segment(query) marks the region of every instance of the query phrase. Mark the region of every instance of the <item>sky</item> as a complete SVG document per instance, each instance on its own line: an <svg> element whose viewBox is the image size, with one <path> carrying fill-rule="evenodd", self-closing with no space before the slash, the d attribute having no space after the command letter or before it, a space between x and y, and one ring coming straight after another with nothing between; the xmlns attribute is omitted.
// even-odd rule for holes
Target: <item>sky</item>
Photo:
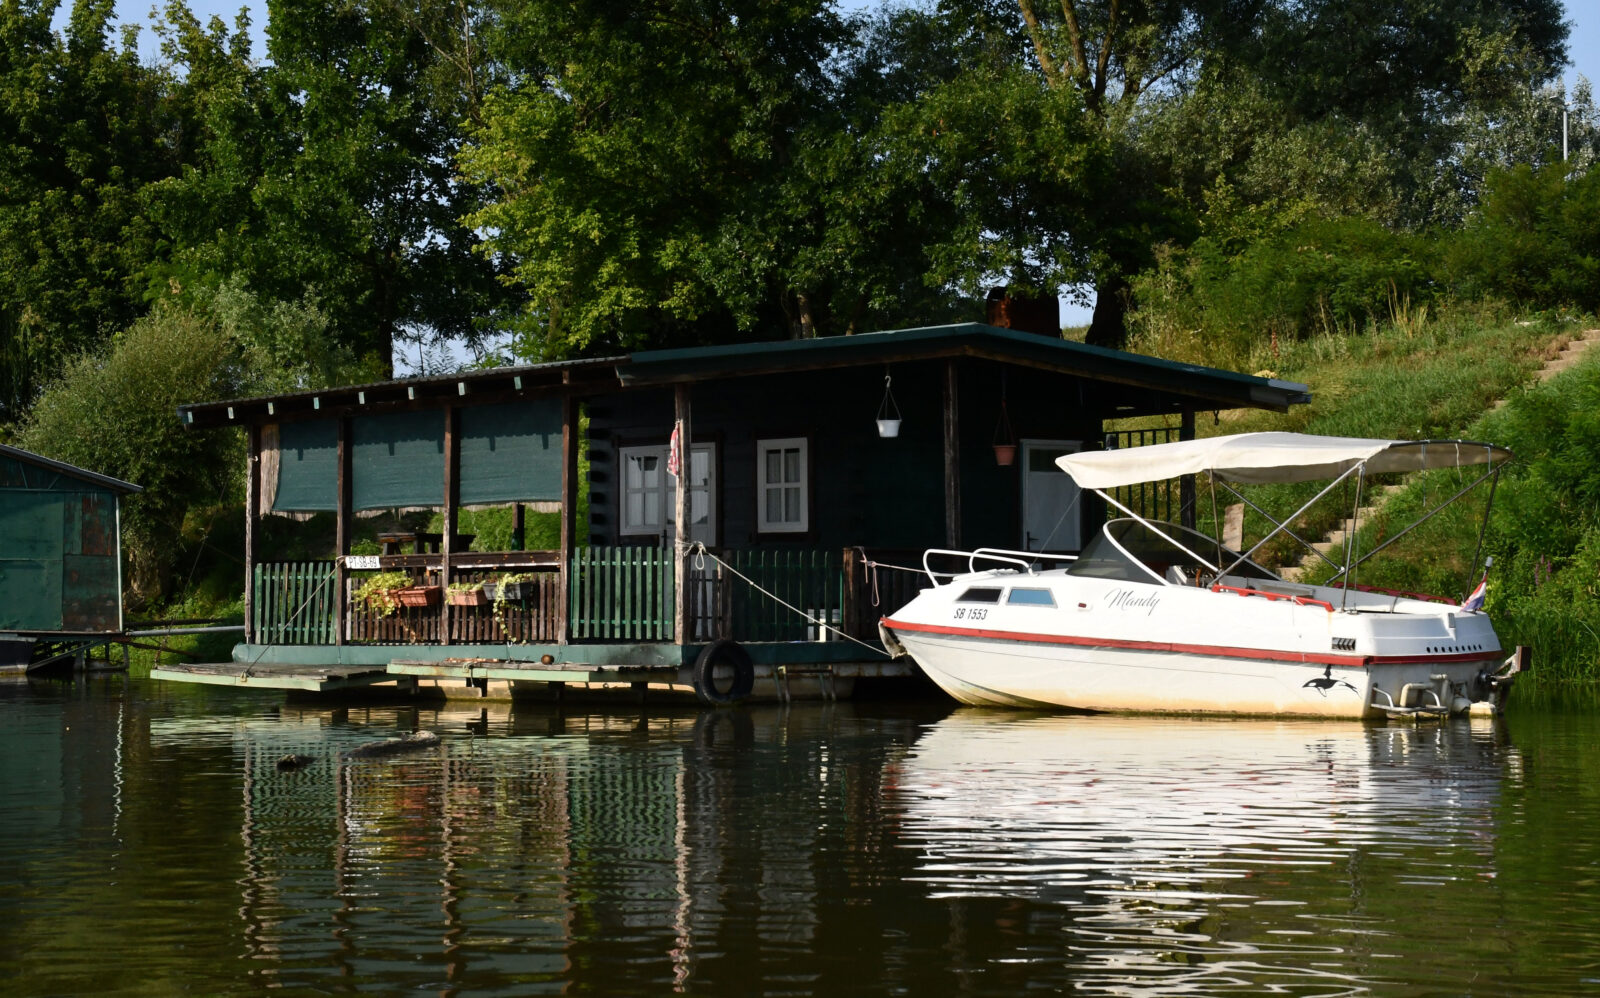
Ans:
<svg viewBox="0 0 1600 998"><path fill-rule="evenodd" d="M1570 29L1568 48L1570 64L1563 74L1569 91L1581 73L1593 84L1600 84L1600 0L1566 0L1564 6ZM244 7L250 9L253 22L251 32L257 57L263 56L266 21L264 0L252 3L238 0L189 0L190 8L203 23L214 15L220 15L230 26L239 8ZM151 0L117 0L117 11L124 21L147 22ZM1063 299L1061 317L1063 325L1087 325L1092 311ZM154 36L146 32L141 35L141 50L146 58L155 58ZM62 26L71 7L71 0L63 0L56 18L58 28ZM840 6L848 9L869 6L862 0L843 0Z"/></svg>

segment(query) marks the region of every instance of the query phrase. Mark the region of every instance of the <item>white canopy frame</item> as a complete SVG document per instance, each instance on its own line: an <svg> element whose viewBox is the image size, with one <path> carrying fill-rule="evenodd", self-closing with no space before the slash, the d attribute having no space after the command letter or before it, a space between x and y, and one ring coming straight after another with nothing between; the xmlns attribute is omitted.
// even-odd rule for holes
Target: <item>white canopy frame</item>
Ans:
<svg viewBox="0 0 1600 998"><path fill-rule="evenodd" d="M1465 441L1404 441L1322 437L1284 433L1262 433L1162 444L1136 450L1165 451L1155 455L1106 457L1106 451L1065 455L1057 464L1109 504L1125 513L1220 577L1240 566L1276 535L1284 533L1335 570L1323 585L1339 583L1346 592L1354 585L1358 567L1487 481L1491 482L1469 574L1476 575L1501 465L1512 456L1508 450L1491 444ZM1214 490L1218 480L1229 493L1273 524L1273 529L1225 568L1194 552L1109 494L1107 489L1204 471ZM1357 557L1356 542L1362 498L1367 474L1468 467L1486 465L1485 472L1394 534ZM1289 528L1289 524L1352 477L1355 483L1349 530L1345 534L1342 566ZM1231 482L1306 482L1331 475L1331 481L1282 521L1239 492ZM1305 458L1299 462L1288 460L1297 446ZM1428 455L1430 445L1447 455L1442 459Z"/></svg>

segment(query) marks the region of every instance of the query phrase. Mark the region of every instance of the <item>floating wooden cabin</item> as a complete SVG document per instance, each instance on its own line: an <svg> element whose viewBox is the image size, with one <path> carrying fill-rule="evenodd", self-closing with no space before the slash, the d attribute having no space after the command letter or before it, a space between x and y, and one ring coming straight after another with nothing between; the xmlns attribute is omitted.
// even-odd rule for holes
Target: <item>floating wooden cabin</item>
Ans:
<svg viewBox="0 0 1600 998"><path fill-rule="evenodd" d="M0 444L0 671L23 671L60 661L123 631L121 584L120 501L123 496L141 491L138 486L13 447Z"/></svg>
<svg viewBox="0 0 1600 998"><path fill-rule="evenodd" d="M747 692L751 673L761 692L843 692L856 678L907 676L910 666L883 653L875 625L926 580L876 565L920 566L924 548L978 546L1073 553L1102 509L1083 501L1052 459L1071 449L1103 446L1107 419L1169 415L1175 434L1192 435L1195 412L1250 407L1284 410L1308 399L1305 386L1109 350L988 324L962 324L838 337L653 351L180 407L179 417L192 428L243 426L249 435L246 638L228 665L159 670L167 679L323 690L400 679L437 681L478 690L502 680L524 690L571 683L674 684L716 699ZM560 512L559 550L481 551L457 532L460 509L495 503ZM323 561L284 563L260 548L260 516L332 512L336 546ZM392 537L381 555L350 555L351 524L364 511L420 507L440 509L445 527L437 536ZM392 615L359 608L351 597L374 570L405 571L422 590ZM508 576L526 576L511 596L467 606L442 597L449 588ZM587 515L579 520L579 461L588 460ZM675 428L683 473L671 474ZM731 671L732 690L706 680Z"/></svg>

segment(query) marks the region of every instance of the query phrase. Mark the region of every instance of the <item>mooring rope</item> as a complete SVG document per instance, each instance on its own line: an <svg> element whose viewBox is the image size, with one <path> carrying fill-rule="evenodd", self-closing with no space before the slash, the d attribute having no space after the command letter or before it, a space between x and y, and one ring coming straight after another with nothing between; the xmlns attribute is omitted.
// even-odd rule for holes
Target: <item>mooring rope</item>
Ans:
<svg viewBox="0 0 1600 998"><path fill-rule="evenodd" d="M703 542L696 541L689 545L686 553L694 555L695 559L694 567L698 571L703 571L707 556L758 592L782 606L799 615L810 623L827 630L872 652L892 658L890 653L861 640L824 620L820 620L809 613L793 605L763 587L712 552L708 550Z"/></svg>

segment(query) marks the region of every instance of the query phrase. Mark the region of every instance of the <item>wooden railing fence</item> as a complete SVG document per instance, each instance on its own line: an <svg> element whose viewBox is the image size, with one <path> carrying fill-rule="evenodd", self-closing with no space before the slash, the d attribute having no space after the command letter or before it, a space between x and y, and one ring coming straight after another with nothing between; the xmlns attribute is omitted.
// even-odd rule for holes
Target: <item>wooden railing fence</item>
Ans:
<svg viewBox="0 0 1600 998"><path fill-rule="evenodd" d="M259 643L296 645L315 644L333 644L335 640L336 563L331 560L259 563L254 568L254 610L253 631Z"/></svg>
<svg viewBox="0 0 1600 998"><path fill-rule="evenodd" d="M930 584L921 572L869 566L870 562L910 569L921 565L921 552L849 549L842 551L771 549L723 551L690 569L689 617L692 643L727 637L746 642L827 641L839 635L789 609L783 602L862 640L876 640L878 618L892 614ZM576 550L563 594L559 569L536 571L517 597L496 603L449 608L451 644L557 643L564 613L569 640L673 642L674 566L669 548L596 546ZM255 568L254 632L259 643L293 645L334 645L334 561L259 563ZM359 605L352 598L366 576L358 572L345 581L345 640L352 643L441 644L441 607L401 607L386 615ZM484 581L502 576L504 569L456 569L456 582ZM734 569L765 593L734 576Z"/></svg>
<svg viewBox="0 0 1600 998"><path fill-rule="evenodd" d="M750 581L746 582L710 558L694 578L698 590L690 595L697 640L726 636L741 641L828 641L838 636L794 611L802 611L815 620L835 626L842 625L843 589L840 554L830 551L788 549L784 550L747 550L719 552L720 560Z"/></svg>
<svg viewBox="0 0 1600 998"><path fill-rule="evenodd" d="M574 640L597 639L663 641L674 640L674 562L670 549L650 547L592 546L575 550L569 573L569 634Z"/></svg>

